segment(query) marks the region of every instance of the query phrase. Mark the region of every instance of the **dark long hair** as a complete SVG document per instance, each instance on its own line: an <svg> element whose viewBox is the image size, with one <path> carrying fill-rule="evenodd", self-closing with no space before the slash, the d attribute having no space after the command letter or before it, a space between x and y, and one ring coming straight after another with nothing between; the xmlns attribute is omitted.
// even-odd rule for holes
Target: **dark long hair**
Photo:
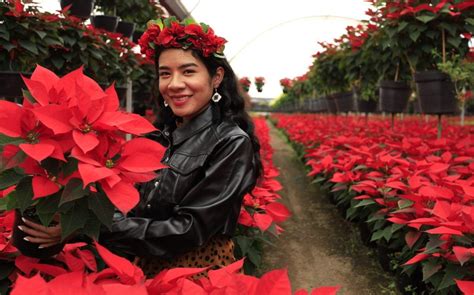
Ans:
<svg viewBox="0 0 474 295"><path fill-rule="evenodd" d="M256 172L257 180L263 173L263 168L260 157L260 145L258 139L255 135L253 122L245 109L245 101L240 92L238 86L238 80L233 70L228 62L226 58L217 58L213 56L205 57L198 51L191 49L187 49L192 51L193 56L202 61L211 77L215 76L218 67L224 68L224 77L217 90L222 96L221 100L217 104L211 101L214 105L215 114L213 119L219 121L230 120L236 123L241 129L247 133L251 140L253 147L256 166ZM159 90L159 78L158 71L159 65L158 61L163 49L156 49L155 60L155 67L157 78L154 87L153 94L157 111L157 119L154 125L161 130L166 126L172 130L176 129L176 121L181 119L173 114L171 108L164 106L164 99Z"/></svg>

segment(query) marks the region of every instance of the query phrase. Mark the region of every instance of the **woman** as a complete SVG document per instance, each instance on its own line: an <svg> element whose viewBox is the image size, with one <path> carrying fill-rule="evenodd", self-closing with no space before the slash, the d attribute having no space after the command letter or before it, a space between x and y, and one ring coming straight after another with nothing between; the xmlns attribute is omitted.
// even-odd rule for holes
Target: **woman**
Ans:
<svg viewBox="0 0 474 295"><path fill-rule="evenodd" d="M129 216L118 216L114 222L111 231L101 233L100 242L116 253L142 258L140 264L147 275L153 276L163 268L174 267L191 267L224 266L234 262L232 236L235 230L243 196L254 188L262 169L259 154L259 144L253 132L253 125L244 108L244 101L238 90L236 75L223 55L225 39L218 37L208 25L182 22L172 18L153 23L140 39L141 51L154 60L158 77L159 94L156 99L158 113L157 128L162 131L150 135L168 148L162 162L170 167L161 171L156 179L142 186L140 203ZM58 227L48 228L27 221L28 227L23 228L31 242L39 243L44 247L57 243L59 238Z"/></svg>

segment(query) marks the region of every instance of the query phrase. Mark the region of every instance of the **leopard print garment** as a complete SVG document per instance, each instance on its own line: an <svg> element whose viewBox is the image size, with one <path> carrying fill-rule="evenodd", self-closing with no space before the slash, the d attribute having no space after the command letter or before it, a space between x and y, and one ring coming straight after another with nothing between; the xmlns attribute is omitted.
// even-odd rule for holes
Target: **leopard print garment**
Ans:
<svg viewBox="0 0 474 295"><path fill-rule="evenodd" d="M211 269L217 269L228 265L236 261L234 254L234 244L231 238L222 236L215 236L205 245L176 257L171 261L155 258L144 258L139 260L138 264L142 269L147 278L153 278L160 272L165 269L182 267L191 268L189 267L198 268L211 266ZM199 279L200 277L207 276L207 271L192 276L193 279Z"/></svg>

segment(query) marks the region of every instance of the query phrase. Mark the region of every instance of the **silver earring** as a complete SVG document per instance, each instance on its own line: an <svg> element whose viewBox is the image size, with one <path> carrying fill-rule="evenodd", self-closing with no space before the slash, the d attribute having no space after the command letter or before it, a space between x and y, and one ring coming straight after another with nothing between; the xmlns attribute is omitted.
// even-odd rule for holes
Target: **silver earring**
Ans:
<svg viewBox="0 0 474 295"><path fill-rule="evenodd" d="M211 98L213 102L214 101L216 103L220 101L222 97L217 91L217 88L215 88L215 91Z"/></svg>
<svg viewBox="0 0 474 295"><path fill-rule="evenodd" d="M165 107L168 107L169 105L165 99L163 102Z"/></svg>

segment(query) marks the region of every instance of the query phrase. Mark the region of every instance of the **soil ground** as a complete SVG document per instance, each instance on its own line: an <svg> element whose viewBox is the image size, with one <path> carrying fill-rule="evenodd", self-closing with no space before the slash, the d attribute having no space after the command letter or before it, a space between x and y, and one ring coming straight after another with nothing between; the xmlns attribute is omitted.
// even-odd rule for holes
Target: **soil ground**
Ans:
<svg viewBox="0 0 474 295"><path fill-rule="evenodd" d="M282 197L281 201L291 210L292 216L282 225L285 231L279 238L274 241L275 246L268 245L264 246L263 267L262 271L266 272L273 269L287 267L293 291L303 288L309 290L316 287L341 285L338 295L398 294L395 289L394 279L382 269L371 249L362 244L357 228L352 224L344 219L334 205L330 203L326 197L321 194L316 184L311 184L311 179L307 177L305 167L282 133L268 123L270 127L271 144L274 150L273 161L280 170L279 180L283 187L279 193Z"/></svg>

